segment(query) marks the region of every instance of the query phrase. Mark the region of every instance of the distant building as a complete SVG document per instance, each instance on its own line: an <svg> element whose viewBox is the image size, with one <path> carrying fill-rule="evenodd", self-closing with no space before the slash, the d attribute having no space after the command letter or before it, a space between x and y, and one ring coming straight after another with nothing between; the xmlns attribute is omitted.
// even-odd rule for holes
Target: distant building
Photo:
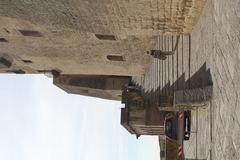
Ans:
<svg viewBox="0 0 240 160"><path fill-rule="evenodd" d="M125 103L125 108L122 108L121 113L121 125L125 128L132 134L134 134L138 136L143 135L164 135L164 119L165 115L161 112L159 112L158 108L153 106L148 106L148 105L143 99L143 97L140 101L139 98L135 98L138 100L134 100L132 96L130 95L134 93L135 94L134 98L141 95L140 91L135 90L131 91L126 91L128 89L125 89L125 92L123 96L123 103Z"/></svg>
<svg viewBox="0 0 240 160"><path fill-rule="evenodd" d="M121 100L122 92L122 88L130 82L130 77L124 76L111 76L91 75L59 75L61 76L54 77L54 79L53 83L60 88L67 92L67 93L78 94L86 96L96 97L105 99L114 100Z"/></svg>
<svg viewBox="0 0 240 160"><path fill-rule="evenodd" d="M134 109L127 107L125 108L123 108L121 112L121 125L128 130L131 134L140 135L164 135L164 123L163 117L156 108L142 109Z"/></svg>

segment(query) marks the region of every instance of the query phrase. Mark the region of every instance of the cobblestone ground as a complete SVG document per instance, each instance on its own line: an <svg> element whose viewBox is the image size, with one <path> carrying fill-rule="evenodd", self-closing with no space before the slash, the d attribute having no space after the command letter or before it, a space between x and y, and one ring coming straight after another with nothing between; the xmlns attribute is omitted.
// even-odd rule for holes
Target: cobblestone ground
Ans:
<svg viewBox="0 0 240 160"><path fill-rule="evenodd" d="M159 95L165 95L172 94L172 91L180 89L202 86L207 85L213 82L214 94L213 99L206 109L199 109L192 112L192 132L190 141L186 142L184 146L186 157L190 158L201 159L228 160L240 160L240 107L239 103L240 85L240 0L229 1L223 0L208 0L203 14L195 30L190 36L185 35L180 38L180 42L178 46L178 50L173 56L169 56L167 60L163 61L154 59L152 61L152 65L144 77L133 77L134 81L145 89L146 98L150 98L154 103L158 103ZM168 45L170 50L175 41L176 37L160 37L156 47L161 49L168 50Z"/></svg>

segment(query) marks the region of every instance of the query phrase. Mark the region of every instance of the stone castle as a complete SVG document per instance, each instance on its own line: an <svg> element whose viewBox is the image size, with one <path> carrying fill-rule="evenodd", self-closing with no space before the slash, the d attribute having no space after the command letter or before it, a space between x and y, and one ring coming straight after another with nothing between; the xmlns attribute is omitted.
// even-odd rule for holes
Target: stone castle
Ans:
<svg viewBox="0 0 240 160"><path fill-rule="evenodd" d="M71 1L59 0L17 0L13 1L1 0L0 5L0 73L33 74L52 74L54 78L54 84L61 88L69 93L78 94L114 100L121 100L121 90L123 85L129 83L131 76L140 76L144 74L150 63L150 57L146 52L155 48L158 35L171 34L189 34L194 28L205 4L207 0L173 0L169 1L163 0L120 0L101 0L97 1L91 0L75 0Z"/></svg>

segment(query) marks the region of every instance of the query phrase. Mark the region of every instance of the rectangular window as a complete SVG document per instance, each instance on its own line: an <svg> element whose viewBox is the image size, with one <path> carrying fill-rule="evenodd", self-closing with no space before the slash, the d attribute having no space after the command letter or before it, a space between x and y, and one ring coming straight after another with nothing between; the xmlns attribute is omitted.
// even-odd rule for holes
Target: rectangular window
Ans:
<svg viewBox="0 0 240 160"><path fill-rule="evenodd" d="M32 61L30 60L21 60L25 63L32 63Z"/></svg>
<svg viewBox="0 0 240 160"><path fill-rule="evenodd" d="M116 40L115 36L113 35L107 35L95 34L96 37L101 40Z"/></svg>
<svg viewBox="0 0 240 160"><path fill-rule="evenodd" d="M19 30L20 33L24 36L38 37L43 37L43 36L40 32L31 30Z"/></svg>
<svg viewBox="0 0 240 160"><path fill-rule="evenodd" d="M4 38L0 38L0 42L7 42L9 41Z"/></svg>
<svg viewBox="0 0 240 160"><path fill-rule="evenodd" d="M108 60L113 61L125 61L124 57L123 56L115 55L108 55L107 58Z"/></svg>

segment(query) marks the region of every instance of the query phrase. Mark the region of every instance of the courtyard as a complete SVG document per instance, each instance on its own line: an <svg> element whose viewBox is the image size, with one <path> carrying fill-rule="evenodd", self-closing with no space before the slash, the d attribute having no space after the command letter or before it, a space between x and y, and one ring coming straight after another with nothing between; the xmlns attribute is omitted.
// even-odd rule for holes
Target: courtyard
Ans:
<svg viewBox="0 0 240 160"><path fill-rule="evenodd" d="M185 155L187 158L204 159L229 160L236 160L240 159L240 109L239 100L240 86L239 82L240 76L240 1L208 0L207 4L195 30L191 35L183 35L180 39L177 52L172 56L170 56L164 61L156 59L152 59L152 64L148 71L144 77L135 77L134 80L137 84L143 87L146 97L152 99L153 103L158 103L159 95L167 95L172 93L172 91L191 87L205 86L212 81L213 87L213 98L206 108L192 111L192 132L190 140L184 144ZM156 44L156 49L171 50L176 38L171 36L161 36Z"/></svg>

